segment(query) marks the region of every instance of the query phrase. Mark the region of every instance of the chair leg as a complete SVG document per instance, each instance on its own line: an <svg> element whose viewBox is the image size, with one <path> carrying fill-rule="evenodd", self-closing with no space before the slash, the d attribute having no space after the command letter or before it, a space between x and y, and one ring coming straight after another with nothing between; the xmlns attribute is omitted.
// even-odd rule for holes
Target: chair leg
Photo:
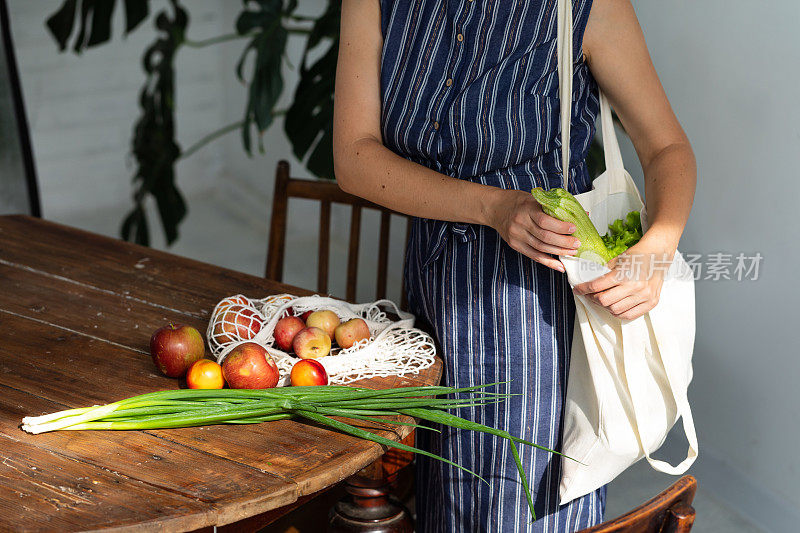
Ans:
<svg viewBox="0 0 800 533"><path fill-rule="evenodd" d="M690 532L694 522L696 514L694 508L690 505L684 502L677 502L668 509L663 533L686 533Z"/></svg>

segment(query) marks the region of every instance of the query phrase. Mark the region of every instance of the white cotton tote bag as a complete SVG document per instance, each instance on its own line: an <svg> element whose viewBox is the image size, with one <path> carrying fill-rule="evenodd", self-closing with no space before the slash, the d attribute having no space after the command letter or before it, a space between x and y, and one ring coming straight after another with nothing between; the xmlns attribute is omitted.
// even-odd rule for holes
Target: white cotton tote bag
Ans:
<svg viewBox="0 0 800 533"><path fill-rule="evenodd" d="M566 397L564 407L562 453L579 461L562 458L560 500L562 505L591 492L609 482L644 456L655 470L675 475L684 473L697 458L698 445L687 392L692 375L691 361L695 334L694 273L677 251L668 269L657 306L645 315L632 321L618 319L583 296L575 295L576 314ZM634 210L641 211L643 230L647 227L646 215L639 191L624 167L607 98L600 92L601 127L607 171L593 181L593 190L576 196L601 234L608 224ZM570 0L558 0L558 66L560 85L563 168L569 168L569 134L572 86L572 8ZM650 455L660 447L679 417L689 444L687 457L675 467ZM608 268L584 259L561 256L570 285L574 286L609 272Z"/></svg>

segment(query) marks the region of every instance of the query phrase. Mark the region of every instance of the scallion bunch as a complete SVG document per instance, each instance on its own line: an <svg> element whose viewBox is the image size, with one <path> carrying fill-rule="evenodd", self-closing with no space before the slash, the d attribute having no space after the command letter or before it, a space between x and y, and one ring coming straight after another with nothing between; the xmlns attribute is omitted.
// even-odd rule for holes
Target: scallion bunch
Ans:
<svg viewBox="0 0 800 533"><path fill-rule="evenodd" d="M501 437L508 442L522 482L531 512L534 516L533 501L515 443L527 444L552 453L557 452L511 435L506 431L490 427L461 418L447 411L463 407L485 406L502 401L510 395L484 391L489 385L475 387L459 388L436 386L410 387L378 390L341 386L292 387L250 390L240 389L189 389L162 391L140 395L106 405L67 410L47 415L23 418L22 429L35 434L58 430L139 430L177 428L215 424L246 424L293 418L306 419L342 432L387 446L431 457L446 462L487 482L476 473L438 455L397 442L331 417L410 426L426 430L436 430L428 427L398 420L398 416L403 415L460 429L479 431ZM466 393L466 397L441 397Z"/></svg>

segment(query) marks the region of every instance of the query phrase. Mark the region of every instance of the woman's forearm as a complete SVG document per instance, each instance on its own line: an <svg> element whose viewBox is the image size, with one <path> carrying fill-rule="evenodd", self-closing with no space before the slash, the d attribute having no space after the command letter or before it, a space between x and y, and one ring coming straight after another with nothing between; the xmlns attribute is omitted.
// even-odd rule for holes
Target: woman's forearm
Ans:
<svg viewBox="0 0 800 533"><path fill-rule="evenodd" d="M689 143L676 143L661 150L644 166L645 182L645 193L649 226L646 236L648 241L671 255L675 252L691 211L696 185L696 165L694 155Z"/></svg>
<svg viewBox="0 0 800 533"><path fill-rule="evenodd" d="M343 146L336 146L334 151L335 171L339 185L345 191L396 211L414 216L457 222L491 225L500 189L451 177L437 172L399 156L384 146L375 137L366 137L351 142Z"/></svg>
<svg viewBox="0 0 800 533"><path fill-rule="evenodd" d="M672 254L676 249L690 212L694 194L696 177L695 160L687 138L670 105L654 67L632 4L627 0L594 0L583 39L583 49L595 80L608 98L632 141L644 169L647 210L650 228L641 242L650 252Z"/></svg>

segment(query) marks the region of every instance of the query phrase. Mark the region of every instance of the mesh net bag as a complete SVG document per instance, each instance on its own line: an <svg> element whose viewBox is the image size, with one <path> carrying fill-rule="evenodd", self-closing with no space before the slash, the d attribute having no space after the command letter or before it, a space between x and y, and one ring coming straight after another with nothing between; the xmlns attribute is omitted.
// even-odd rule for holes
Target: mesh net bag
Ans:
<svg viewBox="0 0 800 533"><path fill-rule="evenodd" d="M279 294L260 299L253 299L240 295L230 296L220 301L214 309L207 330L207 336L210 347L218 362L222 364L227 354L237 346L245 342L254 342L264 347L273 358L280 372L279 386L287 386L292 366L300 359L293 354L282 351L275 345L273 333L277 321L286 316L300 316L308 311L327 310L334 311L343 323L353 318L364 319L372 337L358 342L348 349L333 347L330 355L316 359L325 367L330 383L341 385L369 377L413 374L434 365L435 349L432 337L413 327L414 315L401 311L390 299L362 304L353 304L332 298L319 296L299 297L288 294Z"/></svg>

